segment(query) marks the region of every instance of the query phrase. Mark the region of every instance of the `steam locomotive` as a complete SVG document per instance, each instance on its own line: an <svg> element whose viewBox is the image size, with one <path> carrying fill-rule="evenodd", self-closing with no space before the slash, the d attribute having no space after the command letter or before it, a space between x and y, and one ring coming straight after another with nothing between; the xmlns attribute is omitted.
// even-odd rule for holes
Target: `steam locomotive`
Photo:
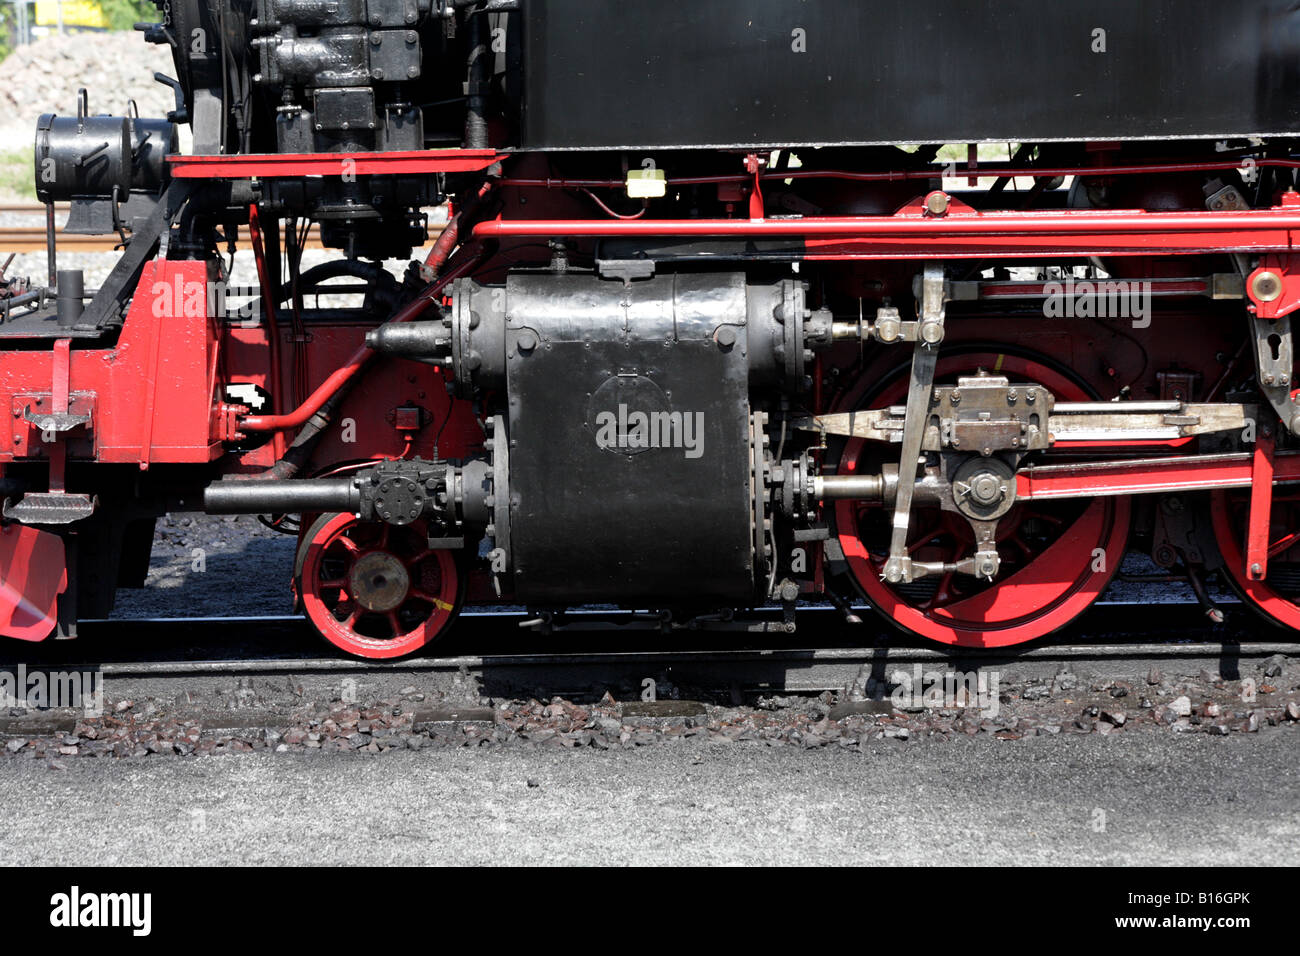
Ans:
<svg viewBox="0 0 1300 956"><path fill-rule="evenodd" d="M793 624L801 601L864 602L907 632L950 646L999 648L1045 637L1085 613L1132 551L1188 581L1213 616L1206 581L1217 574L1272 623L1300 627L1300 408L1290 316L1300 305L1300 13L1289 0L804 0L687 0L674 4L600 0L159 0L159 21L136 28L175 58L175 109L164 118L49 113L36 123L34 177L51 222L47 284L4 300L0 324L0 399L12 426L1 431L0 634L31 641L76 635L77 621L109 614L117 588L143 583L156 518L177 511L256 515L299 539L291 586L308 619L338 649L374 659L412 655L446 632L465 601L523 605L543 628L592 603L650 613L660 627L744 627L746 609L778 605ZM97 291L59 264L53 204L69 203L68 232L119 236L121 257ZM332 256L304 266L309 226ZM236 248L251 249L255 268L235 269Z"/></svg>

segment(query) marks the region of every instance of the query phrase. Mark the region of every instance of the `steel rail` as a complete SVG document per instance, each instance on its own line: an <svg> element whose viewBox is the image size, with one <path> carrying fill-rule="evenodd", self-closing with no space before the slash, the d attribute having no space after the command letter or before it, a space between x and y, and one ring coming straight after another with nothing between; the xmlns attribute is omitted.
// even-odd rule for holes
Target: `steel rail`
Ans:
<svg viewBox="0 0 1300 956"><path fill-rule="evenodd" d="M501 668L662 666L666 664L756 664L798 667L820 663L855 664L950 662L954 660L1063 661L1159 658L1268 657L1277 654L1300 655L1300 645L1275 642L1240 644L1229 642L1199 642L1187 644L1146 643L1134 644L1065 645L1022 650L960 648L952 653L930 648L831 648L768 650L733 650L475 655L390 661L320 658L261 660L164 661L85 664L106 676L178 676L206 674L229 674L385 671L451 671ZM64 668L77 669L76 664L59 664Z"/></svg>
<svg viewBox="0 0 1300 956"><path fill-rule="evenodd" d="M12 226L0 226L0 252L44 252L46 248L46 232L44 227ZM86 235L57 231L56 236L57 247L61 250L85 252L112 252L119 249L122 240L116 235ZM315 249L325 248L321 242L319 227L313 226L308 235L306 248ZM250 238L247 227L240 226L237 243L248 245Z"/></svg>

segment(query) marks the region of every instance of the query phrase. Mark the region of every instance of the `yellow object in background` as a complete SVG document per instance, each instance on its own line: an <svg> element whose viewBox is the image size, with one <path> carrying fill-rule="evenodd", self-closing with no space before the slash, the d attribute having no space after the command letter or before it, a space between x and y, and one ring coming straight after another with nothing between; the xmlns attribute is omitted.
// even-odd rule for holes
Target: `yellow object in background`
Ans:
<svg viewBox="0 0 1300 956"><path fill-rule="evenodd" d="M62 9L62 25L67 26L102 28L107 28L108 22L97 0L36 0L36 9L35 24L39 26L58 26L60 22L60 5Z"/></svg>

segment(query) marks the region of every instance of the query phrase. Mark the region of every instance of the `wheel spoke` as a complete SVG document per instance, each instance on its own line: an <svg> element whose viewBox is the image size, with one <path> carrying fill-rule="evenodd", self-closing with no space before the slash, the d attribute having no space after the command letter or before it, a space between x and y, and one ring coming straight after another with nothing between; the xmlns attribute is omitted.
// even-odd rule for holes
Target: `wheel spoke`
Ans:
<svg viewBox="0 0 1300 956"><path fill-rule="evenodd" d="M334 543L338 544L351 554L356 555L361 551L360 547L356 542L346 535L341 535L336 538Z"/></svg>
<svg viewBox="0 0 1300 956"><path fill-rule="evenodd" d="M1300 532L1294 532L1287 535L1269 547L1268 553L1268 557L1272 558L1286 551L1300 539Z"/></svg>
<svg viewBox="0 0 1300 956"><path fill-rule="evenodd" d="M905 552L910 556L922 547L930 543L938 534L942 527L942 522L931 525L924 534L918 536L915 541L908 545Z"/></svg>
<svg viewBox="0 0 1300 956"><path fill-rule="evenodd" d="M950 591L954 576L954 572L944 572L933 594L922 605L924 609L929 610L943 606L952 595Z"/></svg>
<svg viewBox="0 0 1300 956"><path fill-rule="evenodd" d="M1019 550L1026 561L1032 560L1034 554L1033 550L1024 540L1019 531L1018 531L1007 537L1006 542L1011 544Z"/></svg>
<svg viewBox="0 0 1300 956"><path fill-rule="evenodd" d="M435 549L428 548L415 555L402 561L409 570L422 562L435 553Z"/></svg>
<svg viewBox="0 0 1300 956"><path fill-rule="evenodd" d="M1065 519L1046 511L1035 511L1024 516L1021 521L1022 525L1027 520L1031 519L1041 521L1053 527L1058 528L1065 524Z"/></svg>

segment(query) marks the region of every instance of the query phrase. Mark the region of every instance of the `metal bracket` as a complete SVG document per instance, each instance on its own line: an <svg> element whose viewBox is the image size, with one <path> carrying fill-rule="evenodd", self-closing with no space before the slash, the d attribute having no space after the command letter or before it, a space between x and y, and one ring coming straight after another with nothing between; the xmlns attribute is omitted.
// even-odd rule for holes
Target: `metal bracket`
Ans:
<svg viewBox="0 0 1300 956"><path fill-rule="evenodd" d="M973 556L953 562L912 562L911 567L913 579L932 575L959 574L992 581L1000 569L1000 558L996 546L996 534L998 519L987 521L969 520L976 539L976 551Z"/></svg>
<svg viewBox="0 0 1300 956"><path fill-rule="evenodd" d="M1255 355L1259 387L1287 429L1296 434L1300 428L1300 406L1292 389L1292 378L1294 362L1294 350L1290 317L1267 319L1256 315L1251 317L1253 335L1255 340Z"/></svg>
<svg viewBox="0 0 1300 956"><path fill-rule="evenodd" d="M165 244L173 218L196 187L196 181L173 181L164 191L149 216L134 233L126 249L102 284L100 292L87 305L76 327L97 328L117 322L122 318L127 302L136 288L136 282L155 245L161 241Z"/></svg>
<svg viewBox="0 0 1300 956"><path fill-rule="evenodd" d="M42 432L57 433L69 431L82 425L88 424L91 420L91 414L80 414L70 411L45 414L33 412L31 406L25 406L22 415L23 419Z"/></svg>
<svg viewBox="0 0 1300 956"><path fill-rule="evenodd" d="M906 551L911 506L928 413L933 397L934 378L937 365L938 346L944 335L946 288L942 265L926 264L921 283L920 333L914 348L900 455L899 477L889 554L882 577L890 583L910 582L913 578L912 562Z"/></svg>
<svg viewBox="0 0 1300 956"><path fill-rule="evenodd" d="M1251 487L1245 555L1246 575L1249 580L1263 581L1267 574L1270 523L1273 491L1275 439L1271 428L1263 427L1259 432L1252 458Z"/></svg>
<svg viewBox="0 0 1300 956"><path fill-rule="evenodd" d="M968 571L964 561L958 562L958 572L964 571L976 577L991 581L995 578L1000 568L1000 557L997 550L996 533L999 519L983 521L968 519L976 538L976 552L972 559Z"/></svg>
<svg viewBox="0 0 1300 956"><path fill-rule="evenodd" d="M647 279L654 276L656 267L655 259L596 259L596 270L601 277L609 279L619 279L628 284L635 280Z"/></svg>

